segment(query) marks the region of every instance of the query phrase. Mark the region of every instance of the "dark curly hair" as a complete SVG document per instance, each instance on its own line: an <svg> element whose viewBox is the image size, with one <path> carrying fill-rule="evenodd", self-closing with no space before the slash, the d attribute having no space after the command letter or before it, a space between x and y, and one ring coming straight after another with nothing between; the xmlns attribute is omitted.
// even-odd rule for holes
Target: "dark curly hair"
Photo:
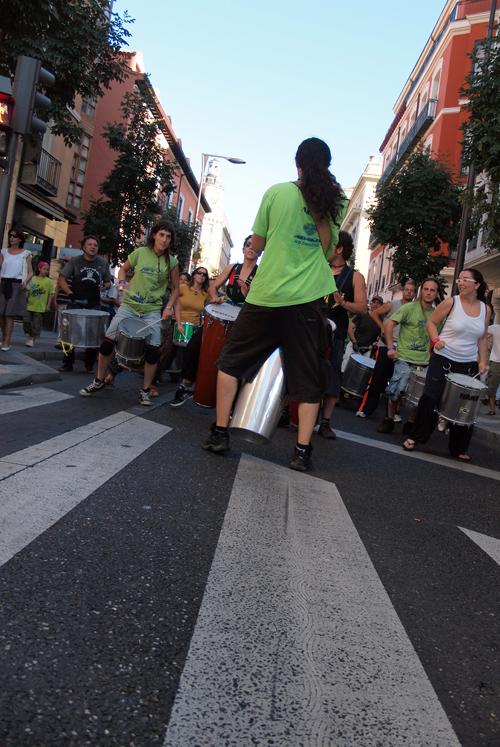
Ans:
<svg viewBox="0 0 500 747"><path fill-rule="evenodd" d="M336 223L344 197L341 187L329 170L331 162L331 153L327 144L319 138L313 137L305 140L299 145L295 158L296 164L301 170L299 185L307 206L312 213L322 219L329 217Z"/></svg>
<svg viewBox="0 0 500 747"><path fill-rule="evenodd" d="M345 231L340 231L337 246L342 246L343 251L342 254L343 257L346 262L350 259L353 253L354 249L354 243L351 234Z"/></svg>
<svg viewBox="0 0 500 747"><path fill-rule="evenodd" d="M154 245L154 239L156 235L160 230L164 230L170 232L172 237L170 244L167 248L166 254L169 255L173 252L175 254L175 228L172 222L167 220L161 220L156 223L152 226L148 239L147 244L151 249Z"/></svg>

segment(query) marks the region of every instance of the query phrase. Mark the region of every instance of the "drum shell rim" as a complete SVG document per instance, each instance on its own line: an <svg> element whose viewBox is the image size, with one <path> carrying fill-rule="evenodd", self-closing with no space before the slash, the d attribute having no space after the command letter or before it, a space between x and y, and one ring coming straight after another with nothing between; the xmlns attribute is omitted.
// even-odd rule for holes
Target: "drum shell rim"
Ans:
<svg viewBox="0 0 500 747"><path fill-rule="evenodd" d="M59 336L62 343L69 345L77 349L94 349L99 348L104 337L107 324L109 320L109 313L96 309L65 309L61 311L61 327Z"/></svg>

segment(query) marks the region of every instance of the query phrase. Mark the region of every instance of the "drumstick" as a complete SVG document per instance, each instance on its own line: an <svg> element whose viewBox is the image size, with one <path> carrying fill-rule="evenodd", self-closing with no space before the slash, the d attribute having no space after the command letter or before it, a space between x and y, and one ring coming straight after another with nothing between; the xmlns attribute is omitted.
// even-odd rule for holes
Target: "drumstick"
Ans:
<svg viewBox="0 0 500 747"><path fill-rule="evenodd" d="M150 327L154 326L163 320L161 318L159 319L147 324L143 327L138 330L137 330L135 334L138 334Z"/></svg>

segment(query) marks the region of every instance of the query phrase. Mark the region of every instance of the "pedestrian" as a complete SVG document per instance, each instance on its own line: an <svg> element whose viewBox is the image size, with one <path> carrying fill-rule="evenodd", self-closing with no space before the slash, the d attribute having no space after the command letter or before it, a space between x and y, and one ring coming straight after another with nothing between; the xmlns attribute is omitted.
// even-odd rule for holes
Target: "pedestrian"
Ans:
<svg viewBox="0 0 500 747"><path fill-rule="evenodd" d="M73 258L61 269L58 282L61 289L67 298L67 307L74 309L100 309L101 299L101 287L108 287L111 281L111 276L108 262L103 257L98 256L99 242L96 236L88 235L83 238L81 245L83 254ZM75 349L71 347L68 351L63 351L63 361L59 371L64 372L72 372L75 359ZM93 371L97 355L97 348L86 348L84 353L85 359L85 370L89 373Z"/></svg>
<svg viewBox="0 0 500 747"><path fill-rule="evenodd" d="M1 351L9 351L14 319L17 316L24 316L26 308L27 288L32 278L33 274L31 253L24 249L25 236L20 230L11 229L8 236L8 247L1 250L0 257L0 325L2 329L2 340Z"/></svg>
<svg viewBox="0 0 500 747"><path fill-rule="evenodd" d="M447 373L459 373L471 376L484 373L487 369L488 357L487 335L491 312L485 301L486 284L481 273L474 268L460 272L457 283L459 294L444 301L432 312L427 321L427 329L432 350L423 393L418 405L415 423L410 437L404 441L403 448L408 451L413 451L417 443L426 443L436 426L438 418L437 413L445 386ZM468 450L474 427L449 423L449 451L452 456L466 462L471 460ZM438 327L443 323L445 323L439 334Z"/></svg>
<svg viewBox="0 0 500 747"><path fill-rule="evenodd" d="M122 321L129 318L141 319L145 326L150 324L148 341L145 347L145 354L143 386L139 393L139 403L146 406L151 405L150 387L154 379L160 354L161 336L160 321L171 319L179 288L179 274L177 258L171 254L175 247L175 233L173 223L162 220L153 225L147 244L132 251L118 271L119 290L124 290L120 307L107 330L99 351L97 375L89 385L80 390L80 396L90 396L105 387L105 377L108 366L113 356L116 336ZM169 284L172 290L169 302L162 311L162 300ZM129 283L126 279L133 273Z"/></svg>
<svg viewBox="0 0 500 747"><path fill-rule="evenodd" d="M331 156L330 149L324 141L313 137L300 143L295 158L298 174L297 180L273 185L265 192L253 228L252 247L257 253L266 250L243 306L220 357L217 387L217 417L203 448L216 453L226 453L229 448L228 423L240 379L251 380L268 356L279 346L283 350L288 396L298 402L298 437L290 467L303 472L311 467L311 439L325 385L324 363L327 341L326 323L322 311L323 298L336 291L335 281L328 261L338 243L339 228L347 207L347 200L340 186L330 172Z"/></svg>
<svg viewBox="0 0 500 747"><path fill-rule="evenodd" d="M488 414L494 416L496 412L496 395L500 382L500 325L499 323L488 326L488 333L492 338L493 342L490 356L486 383L488 387L489 410Z"/></svg>
<svg viewBox="0 0 500 747"><path fill-rule="evenodd" d="M36 273L31 282L28 291L25 315L23 321L23 329L28 338L25 343L26 346L33 347L36 340L40 337L43 321L43 314L50 309L54 296L53 284L51 280L48 276L50 268L48 262L40 261L37 266Z"/></svg>
<svg viewBox="0 0 500 747"><path fill-rule="evenodd" d="M330 421L341 392L341 370L349 323L349 314L365 314L367 310L367 297L365 280L362 274L351 267L348 263L354 248L352 237L346 231L340 231L338 241L330 260L331 270L335 279L337 291L329 296L327 300L327 316L336 325L330 350L330 367L327 384L323 400L320 424L318 434L324 438L332 440L336 438L336 432L331 428Z"/></svg>
<svg viewBox="0 0 500 747"><path fill-rule="evenodd" d="M376 430L380 433L391 433L394 428L394 417L396 413L397 405L407 388L412 372L419 370L424 372L429 362L429 339L426 323L433 311L435 301L439 292L439 282L433 278L426 278L421 284L418 299L404 305L384 323L384 333L387 345L388 357L394 361L394 371L385 391L387 399L387 414ZM399 324L399 335L397 347L394 343L393 328Z"/></svg>
<svg viewBox="0 0 500 747"><path fill-rule="evenodd" d="M101 309L109 313L110 321L115 316L117 308L120 306L120 295L114 283L114 280L111 276L109 287L102 286L100 293Z"/></svg>

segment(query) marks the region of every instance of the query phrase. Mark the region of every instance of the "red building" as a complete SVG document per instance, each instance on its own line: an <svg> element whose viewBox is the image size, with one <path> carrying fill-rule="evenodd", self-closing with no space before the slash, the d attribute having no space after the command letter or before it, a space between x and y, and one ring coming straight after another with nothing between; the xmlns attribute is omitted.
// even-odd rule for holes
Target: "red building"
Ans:
<svg viewBox="0 0 500 747"><path fill-rule="evenodd" d="M121 105L124 95L135 90L140 92L157 122L164 137L165 154L167 159L175 164L175 192L170 194L164 206L173 205L180 219L189 223L193 221L196 211L199 184L191 168L189 160L184 153L181 141L175 134L170 117L165 112L144 69L144 65L141 53L126 53L130 73L122 83L114 82L109 91L95 103L94 133L84 160L78 158L73 165L73 170L76 175L74 193L68 197L72 202L73 209L78 211L78 222L69 227L67 242L69 246L78 246L83 235L83 214L89 209L91 200L101 197L100 186L113 168L116 156L103 137L103 131L108 123L118 121L122 118ZM211 211L206 199L202 196L198 219L201 224L205 212Z"/></svg>
<svg viewBox="0 0 500 747"><path fill-rule="evenodd" d="M464 106L466 102L461 93L472 65L470 56L477 42L486 38L492 0L447 0L439 18L407 81L394 106L394 118L380 147L383 158L383 168L379 187L391 179L417 145L428 148L432 156L446 164L458 183L465 182L465 175L461 167L461 143L463 136L461 127L467 116ZM389 246L375 245L372 249L367 283L369 295L380 293L387 299L391 299L396 289L391 259L394 249ZM447 246L443 245L443 251L447 254ZM450 267L448 275L453 275Z"/></svg>

